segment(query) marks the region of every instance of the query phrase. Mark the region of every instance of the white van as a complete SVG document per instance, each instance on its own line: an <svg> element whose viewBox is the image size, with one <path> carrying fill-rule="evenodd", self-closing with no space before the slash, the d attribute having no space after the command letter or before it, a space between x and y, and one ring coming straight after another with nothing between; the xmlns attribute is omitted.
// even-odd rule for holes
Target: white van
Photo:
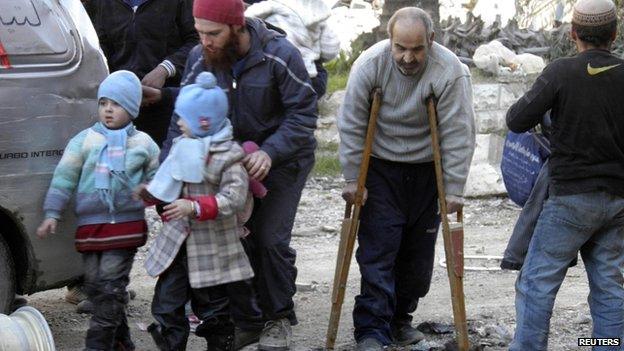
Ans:
<svg viewBox="0 0 624 351"><path fill-rule="evenodd" d="M95 122L97 104L96 97L98 85L108 73L105 59L99 47L97 36L79 0L0 0L0 312L7 313L15 293L28 294L47 289L62 287L82 274L81 258L74 248L75 220L70 205L55 234L43 241L35 237L36 228L43 218L42 203L54 170L69 139Z"/></svg>

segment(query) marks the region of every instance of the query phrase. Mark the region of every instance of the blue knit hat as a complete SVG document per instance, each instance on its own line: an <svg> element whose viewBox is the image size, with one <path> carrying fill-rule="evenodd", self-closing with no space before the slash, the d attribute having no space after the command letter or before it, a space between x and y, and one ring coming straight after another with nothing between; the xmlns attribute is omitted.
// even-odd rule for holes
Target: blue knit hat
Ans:
<svg viewBox="0 0 624 351"><path fill-rule="evenodd" d="M123 107L134 120L138 115L142 97L142 93L141 82L135 74L126 70L120 70L109 75L99 86L97 97L98 101L102 98L107 98L114 101Z"/></svg>
<svg viewBox="0 0 624 351"><path fill-rule="evenodd" d="M175 104L175 113L186 122L195 137L204 137L215 134L223 128L226 123L228 108L228 99L225 93L221 88L217 86L217 81L214 75L209 72L203 72L198 75L194 84L188 85L181 89ZM201 127L207 124L209 128L207 130Z"/></svg>

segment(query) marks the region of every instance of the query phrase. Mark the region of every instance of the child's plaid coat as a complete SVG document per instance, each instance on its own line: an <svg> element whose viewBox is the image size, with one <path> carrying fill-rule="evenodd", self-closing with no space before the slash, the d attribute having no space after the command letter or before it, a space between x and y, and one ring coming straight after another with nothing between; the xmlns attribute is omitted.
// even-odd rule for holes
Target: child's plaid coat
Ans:
<svg viewBox="0 0 624 351"><path fill-rule="evenodd" d="M185 183L183 189L183 197L191 197L210 195L215 195L218 206L218 215L215 220L199 221L192 219L177 220L164 223L162 231L151 245L145 264L146 271L152 276L157 276L166 270L173 261L182 245L186 243L189 281L192 288L202 288L247 279L253 277L253 271L239 238L240 228L236 214L243 209L248 194L248 175L241 161L245 154L239 145L231 141L210 146L209 158L204 171L204 182L199 184Z"/></svg>

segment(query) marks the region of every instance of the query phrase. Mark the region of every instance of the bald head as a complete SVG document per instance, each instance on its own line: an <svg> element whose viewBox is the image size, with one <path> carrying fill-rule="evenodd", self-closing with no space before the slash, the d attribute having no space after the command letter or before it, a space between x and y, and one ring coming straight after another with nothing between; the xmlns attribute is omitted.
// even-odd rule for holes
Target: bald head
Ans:
<svg viewBox="0 0 624 351"><path fill-rule="evenodd" d="M425 29L425 33L428 38L433 36L433 27L432 20L429 14L420 8L414 7L404 7L395 12L390 19L387 26L387 31L390 38L394 37L394 30L397 24L403 27L414 27L421 24Z"/></svg>
<svg viewBox="0 0 624 351"><path fill-rule="evenodd" d="M392 16L388 23L388 32L390 37L391 49L392 55L397 67L402 74L411 76L419 74L425 68L430 50L432 46L434 33L433 32L431 19L425 11L415 7L407 7L399 10Z"/></svg>
<svg viewBox="0 0 624 351"><path fill-rule="evenodd" d="M575 3L573 12L571 37L576 41L578 40L593 47L600 48L607 48L615 40L617 28L617 16L615 4L610 0L580 0Z"/></svg>

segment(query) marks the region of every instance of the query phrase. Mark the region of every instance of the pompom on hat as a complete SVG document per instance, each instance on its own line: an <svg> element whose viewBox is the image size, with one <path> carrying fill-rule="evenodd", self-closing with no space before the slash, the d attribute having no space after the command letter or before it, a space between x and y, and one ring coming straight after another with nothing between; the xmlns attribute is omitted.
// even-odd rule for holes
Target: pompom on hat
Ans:
<svg viewBox="0 0 624 351"><path fill-rule="evenodd" d="M591 27L605 25L617 20L617 16L615 4L610 0L580 0L575 3L573 13L572 22L578 25Z"/></svg>
<svg viewBox="0 0 624 351"><path fill-rule="evenodd" d="M208 20L214 22L231 25L245 25L244 10L244 5L242 0L194 0L193 7L193 17Z"/></svg>
<svg viewBox="0 0 624 351"><path fill-rule="evenodd" d="M228 99L225 93L217 84L216 76L209 72L203 72L198 75L194 84L187 85L181 89L175 104L174 112L187 123L195 137L202 138L217 133L223 128L226 123L228 108Z"/></svg>

